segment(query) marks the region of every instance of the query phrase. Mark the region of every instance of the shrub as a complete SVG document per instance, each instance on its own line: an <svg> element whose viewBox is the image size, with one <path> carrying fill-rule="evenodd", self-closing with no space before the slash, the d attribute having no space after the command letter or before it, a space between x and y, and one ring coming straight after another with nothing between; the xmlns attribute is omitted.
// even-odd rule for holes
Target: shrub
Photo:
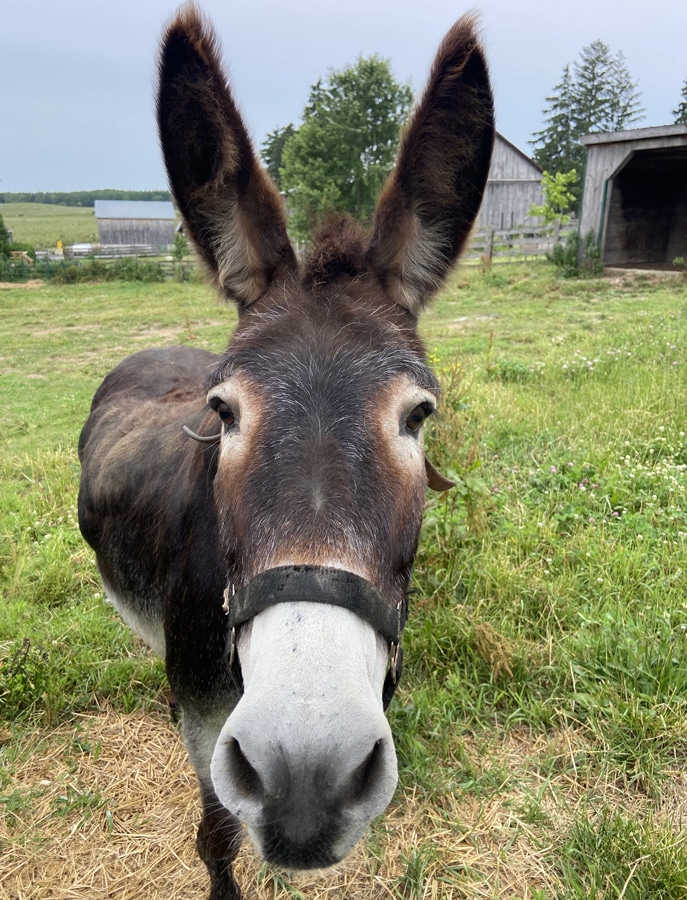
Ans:
<svg viewBox="0 0 687 900"><path fill-rule="evenodd" d="M580 236L578 232L572 232L568 235L564 244L558 243L554 247L549 257L564 278L590 277L598 275L602 270L602 265L600 259L600 247L592 229L585 236L580 250Z"/></svg>
<svg viewBox="0 0 687 900"><path fill-rule="evenodd" d="M50 265L46 265L44 273L37 272L37 277L45 277L56 283L68 284L82 282L111 281L133 281L149 283L165 281L164 271L159 262L153 260L130 257L124 257L109 263L92 258L82 261L73 260L68 262L58 263L56 268Z"/></svg>
<svg viewBox="0 0 687 900"><path fill-rule="evenodd" d="M16 241L9 245L10 247L10 253L17 252L26 252L35 262L36 258L36 254L35 247L31 244L24 242L16 242Z"/></svg>
<svg viewBox="0 0 687 900"><path fill-rule="evenodd" d="M0 259L9 257L10 251L9 235L5 227L3 218L0 215Z"/></svg>
<svg viewBox="0 0 687 900"><path fill-rule="evenodd" d="M112 273L112 280L131 281L136 281L150 283L157 282L161 282L165 280L164 272L161 266L158 262L152 260L133 257L123 257L118 259L109 267Z"/></svg>

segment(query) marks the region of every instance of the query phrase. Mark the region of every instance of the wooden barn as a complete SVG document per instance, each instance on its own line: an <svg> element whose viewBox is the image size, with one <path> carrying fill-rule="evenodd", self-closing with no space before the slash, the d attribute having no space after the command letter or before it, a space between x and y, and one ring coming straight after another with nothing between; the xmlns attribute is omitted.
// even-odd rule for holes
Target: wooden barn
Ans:
<svg viewBox="0 0 687 900"><path fill-rule="evenodd" d="M144 245L164 250L173 244L175 233L175 211L172 203L168 201L129 201L95 200L95 209L100 245Z"/></svg>
<svg viewBox="0 0 687 900"><path fill-rule="evenodd" d="M493 227L498 230L512 229L522 225L536 226L541 220L529 216L529 209L533 203L543 204L542 177L542 170L534 161L501 135L497 133L484 197L477 221L477 228Z"/></svg>
<svg viewBox="0 0 687 900"><path fill-rule="evenodd" d="M583 238L591 230L599 241L602 264L609 266L620 266L670 269L676 257L687 257L687 124L644 128L612 133L587 135L580 139L588 151L579 232Z"/></svg>

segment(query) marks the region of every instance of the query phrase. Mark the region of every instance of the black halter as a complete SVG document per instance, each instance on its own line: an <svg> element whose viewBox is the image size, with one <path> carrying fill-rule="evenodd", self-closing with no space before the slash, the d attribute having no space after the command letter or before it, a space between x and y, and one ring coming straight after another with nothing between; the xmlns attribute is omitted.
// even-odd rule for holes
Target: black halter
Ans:
<svg viewBox="0 0 687 900"><path fill-rule="evenodd" d="M311 565L292 565L269 569L253 578L235 594L231 586L225 590L225 611L228 617L229 634L228 665L237 684L243 689L240 665L235 649L236 629L264 610L278 603L301 601L322 603L348 609L367 622L390 643L389 666L382 693L385 710L395 691L402 669L402 652L400 641L407 614L406 603L400 608L392 607L372 584L356 574L335 568Z"/></svg>

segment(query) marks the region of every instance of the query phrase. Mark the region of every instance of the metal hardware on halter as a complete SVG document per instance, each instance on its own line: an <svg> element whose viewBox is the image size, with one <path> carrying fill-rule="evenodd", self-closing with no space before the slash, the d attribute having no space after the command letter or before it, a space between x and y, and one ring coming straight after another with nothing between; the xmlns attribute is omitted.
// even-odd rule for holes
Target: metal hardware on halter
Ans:
<svg viewBox="0 0 687 900"><path fill-rule="evenodd" d="M230 635L230 649L228 659L228 665L231 669L234 663L236 643L236 631L235 627L232 627Z"/></svg>
<svg viewBox="0 0 687 900"><path fill-rule="evenodd" d="M204 436L198 434L194 432L187 426L183 424L182 429L186 435L190 437L194 440L201 443L213 443L220 440L221 436L221 432L214 435Z"/></svg>
<svg viewBox="0 0 687 900"><path fill-rule="evenodd" d="M230 600L235 594L235 588L233 582L230 582L223 592L223 610L226 616L230 614ZM230 648L228 660L228 665L231 669L233 665L235 656L236 634L236 628L232 626L230 634Z"/></svg>
<svg viewBox="0 0 687 900"><path fill-rule="evenodd" d="M388 669L391 679L394 685L397 683L398 665L399 658L400 644L391 642L389 650Z"/></svg>
<svg viewBox="0 0 687 900"><path fill-rule="evenodd" d="M230 582L224 590L223 595L223 605L222 607L225 615L229 615L230 611L230 600L234 597L235 593L235 588L233 582Z"/></svg>

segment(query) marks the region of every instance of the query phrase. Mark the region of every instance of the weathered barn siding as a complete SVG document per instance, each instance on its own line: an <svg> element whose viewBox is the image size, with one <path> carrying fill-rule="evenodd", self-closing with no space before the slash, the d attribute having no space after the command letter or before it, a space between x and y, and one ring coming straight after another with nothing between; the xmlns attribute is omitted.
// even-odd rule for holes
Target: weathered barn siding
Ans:
<svg viewBox="0 0 687 900"><path fill-rule="evenodd" d="M687 125L673 125L586 136L581 139L588 151L579 233L585 235L590 231L596 235L601 247L601 260L606 265L620 265L671 268L674 257L687 255Z"/></svg>
<svg viewBox="0 0 687 900"><path fill-rule="evenodd" d="M529 216L529 210L532 204L543 204L542 177L542 170L528 157L501 135L497 133L485 192L477 223L478 228L510 229L522 225L536 225L540 220Z"/></svg>
<svg viewBox="0 0 687 900"><path fill-rule="evenodd" d="M150 245L164 249L173 244L175 232L175 212L171 202L161 201L95 201L95 214L98 226L99 240L101 244L122 245Z"/></svg>

